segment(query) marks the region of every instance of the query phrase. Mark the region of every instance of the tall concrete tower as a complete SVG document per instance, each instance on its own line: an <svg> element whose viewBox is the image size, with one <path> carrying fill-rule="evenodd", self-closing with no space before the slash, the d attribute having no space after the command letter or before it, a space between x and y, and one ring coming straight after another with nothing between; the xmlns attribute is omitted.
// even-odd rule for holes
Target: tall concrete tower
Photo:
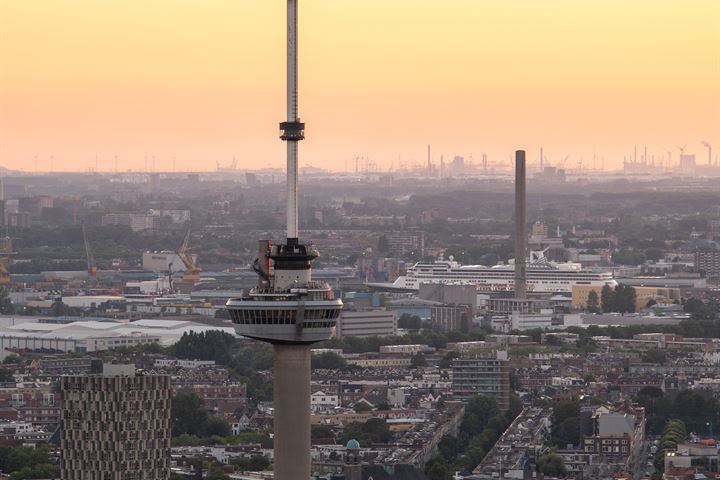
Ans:
<svg viewBox="0 0 720 480"><path fill-rule="evenodd" d="M297 56L298 0L287 0L287 120L280 124L280 138L287 142L287 237L285 243L273 244L268 240L261 240L254 268L259 277L257 286L239 298L229 300L226 305L237 334L271 343L274 349L274 479L279 480L307 480L311 476L310 436L310 344L330 338L342 307L341 299L335 299L329 284L311 280L311 262L320 255L313 246L300 243L298 238L297 173L298 142L304 138L304 126L298 115L298 79Z"/></svg>
<svg viewBox="0 0 720 480"><path fill-rule="evenodd" d="M526 162L524 150L519 150L515 152L515 258L515 298L522 299L526 299L526 193Z"/></svg>

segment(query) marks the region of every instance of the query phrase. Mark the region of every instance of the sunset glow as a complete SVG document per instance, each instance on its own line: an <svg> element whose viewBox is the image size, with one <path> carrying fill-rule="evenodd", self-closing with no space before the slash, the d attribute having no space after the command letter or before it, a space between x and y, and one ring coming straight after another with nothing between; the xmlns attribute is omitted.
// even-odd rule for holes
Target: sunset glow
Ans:
<svg viewBox="0 0 720 480"><path fill-rule="evenodd" d="M366 154L382 167L426 161L426 144L432 144L433 158L472 154L476 162L487 152L490 162L506 162L514 148L526 147L530 163L536 161L541 145L551 161L584 159L586 166L604 157L606 168L617 167L636 144L658 158L687 143L686 151L705 163L706 151L699 142L706 140L720 153L720 2L716 0L547 0L452 0L444 2L397 0L302 0L300 39L300 115L307 124L307 139L300 147L301 164L342 170L351 157ZM121 170L150 168L154 156L156 170L210 170L237 157L239 168L283 167L285 146L278 138L278 123L284 119L284 2L271 0L154 0L148 1L0 0L0 165L12 169L49 170L51 155L55 170L85 170L95 168L113 170L117 154Z"/></svg>

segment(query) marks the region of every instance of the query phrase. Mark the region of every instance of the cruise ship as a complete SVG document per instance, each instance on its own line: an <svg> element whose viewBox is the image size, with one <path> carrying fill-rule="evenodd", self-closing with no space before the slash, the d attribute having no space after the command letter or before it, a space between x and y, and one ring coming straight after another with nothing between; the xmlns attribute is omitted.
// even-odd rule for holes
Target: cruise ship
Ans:
<svg viewBox="0 0 720 480"><path fill-rule="evenodd" d="M471 284L477 285L479 291L512 291L514 287L514 267L512 263L493 266L471 265L462 266L451 257L449 260L438 260L434 262L419 262L408 268L406 275L398 277L392 285L393 289L419 290L420 283ZM527 266L527 292L570 294L574 285L591 286L616 286L612 272L592 271L583 269L579 263L569 262L558 263L547 260L542 251L533 251L530 256Z"/></svg>

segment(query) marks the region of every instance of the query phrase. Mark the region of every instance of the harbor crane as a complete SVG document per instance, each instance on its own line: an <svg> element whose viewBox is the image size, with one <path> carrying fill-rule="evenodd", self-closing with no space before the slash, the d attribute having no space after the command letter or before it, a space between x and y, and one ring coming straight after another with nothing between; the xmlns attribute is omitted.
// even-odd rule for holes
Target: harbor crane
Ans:
<svg viewBox="0 0 720 480"><path fill-rule="evenodd" d="M97 270L97 266L88 240L86 227L83 220L82 225L81 224L84 244L86 255L87 267L87 271L90 279L93 280L96 278Z"/></svg>
<svg viewBox="0 0 720 480"><path fill-rule="evenodd" d="M176 253L183 263L186 269L181 279L186 282L196 282L200 280L200 273L201 269L197 266L195 257L190 252L191 248L189 244L190 243L191 227L189 225L182 244Z"/></svg>
<svg viewBox="0 0 720 480"><path fill-rule="evenodd" d="M0 253L0 286L9 285L11 281L10 273L8 271L6 267L10 260L12 253L12 240L10 236L6 235L2 240L2 250Z"/></svg>

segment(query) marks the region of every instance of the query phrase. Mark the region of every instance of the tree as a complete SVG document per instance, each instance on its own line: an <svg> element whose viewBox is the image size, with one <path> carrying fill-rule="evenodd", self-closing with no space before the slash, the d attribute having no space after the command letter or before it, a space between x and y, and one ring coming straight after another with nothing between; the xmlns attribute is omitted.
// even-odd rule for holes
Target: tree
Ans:
<svg viewBox="0 0 720 480"><path fill-rule="evenodd" d="M2 363L5 364L12 364L20 362L21 358L19 355L12 353L14 354L11 354L6 357L5 358Z"/></svg>
<svg viewBox="0 0 720 480"><path fill-rule="evenodd" d="M459 352L455 351L448 351L442 359L440 360L439 365L440 368L445 369L452 367L452 363L454 359L459 357L460 356Z"/></svg>
<svg viewBox="0 0 720 480"><path fill-rule="evenodd" d="M636 306L636 292L633 286L625 285L618 285L614 290L606 284L602 289L601 294L602 312L609 312L630 313L635 312Z"/></svg>
<svg viewBox="0 0 720 480"><path fill-rule="evenodd" d="M555 403L553 407L552 426L552 436L554 444L564 448L569 444L577 445L580 440L580 404L576 401L563 401Z"/></svg>
<svg viewBox="0 0 720 480"><path fill-rule="evenodd" d="M388 239L385 235L381 235L378 240L377 248L379 253L386 253L390 252L390 247L391 249L390 243Z"/></svg>
<svg viewBox="0 0 720 480"><path fill-rule="evenodd" d="M614 291L615 299L615 306L618 312L623 313L631 313L635 312L636 306L636 292L634 287L627 285L618 285Z"/></svg>
<svg viewBox="0 0 720 480"><path fill-rule="evenodd" d="M58 478L60 474L60 470L58 466L53 464L39 464L29 467L25 467L19 471L16 471L11 474L9 478L11 480L29 480Z"/></svg>
<svg viewBox="0 0 720 480"><path fill-rule="evenodd" d="M252 471L260 471L267 470L270 465L270 461L266 457L262 455L255 455L250 458L249 464L247 470Z"/></svg>
<svg viewBox="0 0 720 480"><path fill-rule="evenodd" d="M422 320L419 316L415 315L411 315L407 313L403 313L398 320L398 328L406 329L411 330L419 330L422 326Z"/></svg>
<svg viewBox="0 0 720 480"><path fill-rule="evenodd" d="M438 445L438 452L442 458L450 460L454 460L461 452L463 447L455 436L449 435L444 435Z"/></svg>
<svg viewBox="0 0 720 480"><path fill-rule="evenodd" d="M15 313L15 310L11 300L9 297L7 289L4 287L0 287L0 314L11 314Z"/></svg>
<svg viewBox="0 0 720 480"><path fill-rule="evenodd" d="M14 381L14 371L10 369L6 368L0 368L0 382L10 382Z"/></svg>
<svg viewBox="0 0 720 480"><path fill-rule="evenodd" d="M211 436L216 435L222 437L226 437L232 435L232 429L229 423L225 418L218 416L213 415L208 418L206 428L206 435Z"/></svg>
<svg viewBox="0 0 720 480"><path fill-rule="evenodd" d="M656 348L654 348L647 351L642 354L642 361L646 363L655 363L663 365L666 361L666 351Z"/></svg>
<svg viewBox="0 0 720 480"><path fill-rule="evenodd" d="M171 413L172 423L172 432L174 437L184 433L201 437L205 437L208 420L208 414L204 407L204 400L191 390L182 389L177 391L172 401L172 409Z"/></svg>
<svg viewBox="0 0 720 480"><path fill-rule="evenodd" d="M223 473L219 472L215 472L205 477L205 480L231 480L229 476Z"/></svg>
<svg viewBox="0 0 720 480"><path fill-rule="evenodd" d="M447 463L440 455L437 454L431 458L426 465L426 473L429 480L449 480L451 472Z"/></svg>
<svg viewBox="0 0 720 480"><path fill-rule="evenodd" d="M355 422L351 422L345 426L341 440L341 444L345 444L352 439L356 439L362 445L369 445L377 443L387 443L391 441L392 437L392 432L390 431L385 419L379 418L370 418L365 423Z"/></svg>
<svg viewBox="0 0 720 480"><path fill-rule="evenodd" d="M595 290L591 290L588 295L587 302L587 308L588 312L593 313L599 313L599 300L597 292Z"/></svg>
<svg viewBox="0 0 720 480"><path fill-rule="evenodd" d="M461 315L460 322L460 329L462 333L468 333L470 329L470 320L469 320L467 312L463 312Z"/></svg>
<svg viewBox="0 0 720 480"><path fill-rule="evenodd" d="M231 359L230 350L235 341L234 337L227 333L216 330L211 330L199 333L192 332L186 332L174 346L172 352L176 357L184 359L213 360L219 364L228 365Z"/></svg>
<svg viewBox="0 0 720 480"><path fill-rule="evenodd" d="M601 301L602 311L608 313L606 312L611 312L615 311L614 297L613 290L609 285L603 285L601 292Z"/></svg>
<svg viewBox="0 0 720 480"><path fill-rule="evenodd" d="M555 476L565 476L567 472L563 459L558 455L554 453L549 453L542 456L538 459L538 465L541 471L544 475Z"/></svg>
<svg viewBox="0 0 720 480"><path fill-rule="evenodd" d="M334 435L333 431L329 426L320 424L311 425L311 438L321 440L334 439Z"/></svg>
<svg viewBox="0 0 720 480"><path fill-rule="evenodd" d="M339 355L333 352L324 352L320 354L312 356L311 365L313 369L321 369L342 370L346 369L348 365L345 359Z"/></svg>
<svg viewBox="0 0 720 480"><path fill-rule="evenodd" d="M372 408L367 402L361 401L359 402L358 402L354 405L354 409L356 413L362 413L372 411Z"/></svg>
<svg viewBox="0 0 720 480"><path fill-rule="evenodd" d="M427 362L424 355L421 353L417 353L411 356L411 367L414 368L418 368L427 366Z"/></svg>
<svg viewBox="0 0 720 480"><path fill-rule="evenodd" d="M53 459L49 445L44 444L38 444L35 448L22 446L18 447L0 447L0 471L8 473L13 472L17 473L16 478L20 479L39 478L51 478L53 474L45 476L47 471L46 466L52 467Z"/></svg>
<svg viewBox="0 0 720 480"><path fill-rule="evenodd" d="M495 398L486 396L474 396L468 403L462 420L460 426L460 435L467 439L479 434L484 430L490 419L499 413L499 409Z"/></svg>

